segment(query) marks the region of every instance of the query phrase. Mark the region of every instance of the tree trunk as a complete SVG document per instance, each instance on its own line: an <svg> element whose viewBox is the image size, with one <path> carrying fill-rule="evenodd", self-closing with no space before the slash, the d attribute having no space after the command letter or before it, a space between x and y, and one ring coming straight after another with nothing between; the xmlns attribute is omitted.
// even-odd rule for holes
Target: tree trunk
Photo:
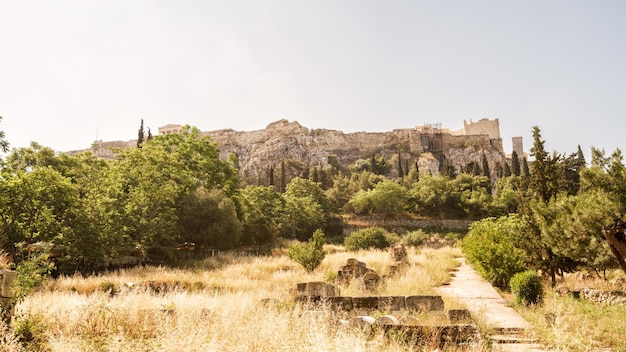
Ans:
<svg viewBox="0 0 626 352"><path fill-rule="evenodd" d="M624 232L625 224L617 224L609 229L603 229L604 234L608 244L620 267L626 273L626 238Z"/></svg>

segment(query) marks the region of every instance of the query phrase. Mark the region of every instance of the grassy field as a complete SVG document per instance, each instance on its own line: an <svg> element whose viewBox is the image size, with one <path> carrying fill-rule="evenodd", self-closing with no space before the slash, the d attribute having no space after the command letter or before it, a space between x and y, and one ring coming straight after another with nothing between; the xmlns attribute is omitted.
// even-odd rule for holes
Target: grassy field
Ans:
<svg viewBox="0 0 626 352"><path fill-rule="evenodd" d="M416 350L400 342L337 326L336 316L328 309L311 312L294 303L294 292L297 282L330 280L348 258L356 258L380 274L385 274L394 263L387 251L342 252L340 247L329 247L327 256L320 267L311 274L281 254L265 257L242 257L222 256L208 259L188 269L152 267L130 269L85 278L80 276L64 277L49 281L17 306L14 327L30 350L43 351L351 351L405 351ZM450 269L457 264L458 248L409 250L408 258L411 265L403 272L386 280L373 292L363 292L356 286L342 287L342 296L434 294L435 287L448 282ZM6 334L0 350L17 350L18 342ZM417 349L432 351L435 347L426 345ZM272 304L264 305L259 302L270 297ZM445 303L454 307L454 301Z"/></svg>
<svg viewBox="0 0 626 352"><path fill-rule="evenodd" d="M578 299L568 292L585 288L593 288L605 291L624 291L623 279L612 280L592 279L581 279L579 275L571 275L558 283L556 289L547 291L542 304L534 307L526 307L515 305L513 296L505 293L505 298L533 325L533 329L541 340L547 345L551 346L553 350L566 351L626 351L626 323L626 306L614 304L599 304L586 299ZM623 277L622 271L615 271L614 276ZM549 283L545 283L548 288Z"/></svg>

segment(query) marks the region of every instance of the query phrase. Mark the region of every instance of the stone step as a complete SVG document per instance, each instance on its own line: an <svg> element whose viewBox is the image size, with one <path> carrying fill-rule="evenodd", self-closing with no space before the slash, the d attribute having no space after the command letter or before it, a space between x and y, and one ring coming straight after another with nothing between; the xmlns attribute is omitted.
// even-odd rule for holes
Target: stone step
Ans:
<svg viewBox="0 0 626 352"><path fill-rule="evenodd" d="M537 339L524 336L516 335L495 335L488 337L492 342L500 344L536 344L540 341Z"/></svg>
<svg viewBox="0 0 626 352"><path fill-rule="evenodd" d="M520 335L524 335L524 334L526 330L525 328L517 327L492 327L491 329L494 333L496 335L504 335L508 336L515 335L519 336Z"/></svg>

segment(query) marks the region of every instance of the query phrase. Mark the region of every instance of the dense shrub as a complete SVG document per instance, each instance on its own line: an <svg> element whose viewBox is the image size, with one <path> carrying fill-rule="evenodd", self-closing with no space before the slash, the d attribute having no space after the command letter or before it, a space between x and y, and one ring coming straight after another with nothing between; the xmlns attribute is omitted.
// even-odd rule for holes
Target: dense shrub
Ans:
<svg viewBox="0 0 626 352"><path fill-rule="evenodd" d="M307 242L302 244L292 245L287 252L287 256L292 260L300 264L309 272L313 272L322 262L326 254L323 249L324 241L324 233L320 230L316 230L311 239Z"/></svg>
<svg viewBox="0 0 626 352"><path fill-rule="evenodd" d="M514 275L510 282L511 291L515 294L517 302L518 303L526 305L536 304L541 301L543 294L543 287L541 279L536 273L535 271L529 270Z"/></svg>
<svg viewBox="0 0 626 352"><path fill-rule="evenodd" d="M523 237L519 235L525 228L525 224L518 216L512 215L499 218L489 218L476 222L472 225L468 234L461 243L462 249L468 261L488 280L495 286L502 289L508 289L510 280L515 274L526 270L525 263L525 254L519 247L517 240Z"/></svg>
<svg viewBox="0 0 626 352"><path fill-rule="evenodd" d="M352 251L374 248L381 249L387 248L390 244L387 238L387 231L379 227L368 227L370 228L361 229L354 232L345 238L344 243L346 249Z"/></svg>
<svg viewBox="0 0 626 352"><path fill-rule="evenodd" d="M48 327L44 321L44 317L40 315L35 315L27 314L17 318L15 321L14 333L18 340L26 351L50 351L46 334Z"/></svg>
<svg viewBox="0 0 626 352"><path fill-rule="evenodd" d="M430 237L431 236L421 229L417 229L419 230L412 231L405 234L402 238L402 244L406 246L412 246L416 247L420 246L426 242Z"/></svg>

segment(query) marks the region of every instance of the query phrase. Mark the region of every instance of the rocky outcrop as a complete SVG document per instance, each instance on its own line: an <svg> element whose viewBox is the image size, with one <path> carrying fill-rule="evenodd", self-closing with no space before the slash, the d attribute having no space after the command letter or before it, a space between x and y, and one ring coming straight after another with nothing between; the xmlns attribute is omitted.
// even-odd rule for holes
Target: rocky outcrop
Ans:
<svg viewBox="0 0 626 352"><path fill-rule="evenodd" d="M480 163L484 151L489 161L491 171L495 172L496 164L505 162L506 158L501 149L501 140L495 141L487 135L466 135L438 134L434 137L418 129L397 129L387 132L363 132L345 133L340 131L325 129L308 129L295 121L281 120L270 124L263 130L244 132L231 129L203 132L219 145L222 159L233 153L238 156L241 175L250 177L262 175L273 165L278 165L283 161L290 161L302 170L307 170L312 167L325 166L329 163L329 157L333 156L340 166L345 167L360 159L368 160L372 155L383 156L387 161L397 160L398 154L405 164L412 168L417 164L421 172L438 173L442 158L448 158L458 169L472 162ZM397 176L397 169L393 166L390 177ZM432 139L437 140L437 149L432 148Z"/></svg>
<svg viewBox="0 0 626 352"><path fill-rule="evenodd" d="M230 154L237 154L241 176L253 179L262 179L267 176L271 166L278 167L284 160L287 165L286 173L288 177L301 176L314 167L327 167L330 160L334 160L336 167L347 168L359 159L367 160L374 155L384 157L392 166L388 176L393 177L398 176L397 163L398 157L403 161L403 167L413 168L418 165L420 172L434 174L439 171L442 160L447 159L459 170L471 162L480 164L483 152L487 157L494 178L497 164L505 162L506 158L503 152L499 131L490 133L490 129L499 128L497 124L489 127L488 134L475 129L465 129L482 133L469 135L450 132L447 128L418 128L396 129L386 132L361 132L345 133L340 131L327 129L310 129L300 125L297 121L279 120L268 125L265 129L252 131L237 131L230 129L202 132L216 142L220 151L220 158L227 159ZM89 150L67 152L71 155L87 151L91 151L102 158L116 158L115 150L136 147L136 141L120 141L110 142L96 141ZM178 125L168 125L167 133L177 133L180 129ZM484 125L490 122L480 120L479 125Z"/></svg>

